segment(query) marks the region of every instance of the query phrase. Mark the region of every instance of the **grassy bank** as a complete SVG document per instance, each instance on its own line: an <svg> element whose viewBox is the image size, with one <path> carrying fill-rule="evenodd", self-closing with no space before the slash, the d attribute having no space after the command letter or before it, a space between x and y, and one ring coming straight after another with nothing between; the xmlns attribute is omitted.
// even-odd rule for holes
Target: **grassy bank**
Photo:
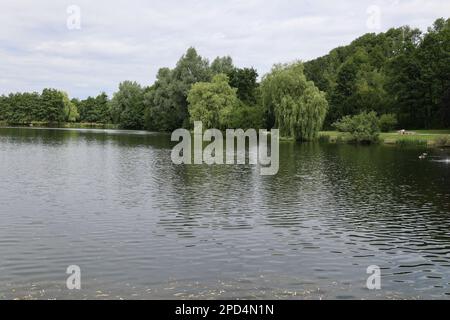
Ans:
<svg viewBox="0 0 450 320"><path fill-rule="evenodd" d="M77 129L75 128L84 129L118 129L118 126L114 124L89 123L73 123L71 122L59 123L39 122L35 121L30 123L14 124L9 123L0 121L0 127L4 127L8 126L15 127L26 127L49 128L72 128Z"/></svg>
<svg viewBox="0 0 450 320"><path fill-rule="evenodd" d="M414 130L414 134L406 135L401 135L397 132L381 133L380 136L380 141L385 144L390 144L404 146L429 146L450 147L450 130ZM347 133L343 133L336 131L322 131L320 134L321 140L332 142L345 142L351 139Z"/></svg>

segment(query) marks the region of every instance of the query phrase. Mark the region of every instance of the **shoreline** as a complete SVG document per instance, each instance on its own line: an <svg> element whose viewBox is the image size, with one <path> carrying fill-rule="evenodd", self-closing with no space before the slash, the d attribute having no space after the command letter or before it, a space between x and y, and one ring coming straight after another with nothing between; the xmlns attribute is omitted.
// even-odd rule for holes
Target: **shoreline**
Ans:
<svg viewBox="0 0 450 320"><path fill-rule="evenodd" d="M379 139L379 143L384 145L405 146L439 147L448 148L450 147L450 130L417 130L411 135L402 135L397 132L380 133ZM319 134L319 139L331 143L348 143L349 139L349 135L348 134L336 131L321 131Z"/></svg>
<svg viewBox="0 0 450 320"><path fill-rule="evenodd" d="M417 130L411 135L401 135L397 132L380 133L380 144L398 146L411 146L434 147L450 148L450 129L445 130ZM56 123L40 122L36 122L17 124L11 124L0 120L0 128L28 128L71 129L100 129L127 130L125 129L120 129L118 125L112 124L73 122ZM348 134L336 131L320 131L317 140L324 142L335 144L340 143L349 143L349 136ZM280 136L280 141L283 142L294 141L293 138ZM136 130L130 129L131 132Z"/></svg>
<svg viewBox="0 0 450 320"><path fill-rule="evenodd" d="M91 123L79 122L69 122L57 123L41 122L35 121L28 123L21 123L13 124L2 121L0 121L0 128L5 127L16 128L14 127L21 128L45 128L78 129L119 129L119 126L114 124Z"/></svg>

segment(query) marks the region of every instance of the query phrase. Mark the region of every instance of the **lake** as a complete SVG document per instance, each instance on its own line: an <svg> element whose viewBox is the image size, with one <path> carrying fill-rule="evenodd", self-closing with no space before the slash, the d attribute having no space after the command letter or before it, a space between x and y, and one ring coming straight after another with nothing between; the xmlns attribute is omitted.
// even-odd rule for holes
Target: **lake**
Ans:
<svg viewBox="0 0 450 320"><path fill-rule="evenodd" d="M450 158L449 151L434 149L426 160L417 159L424 149L390 147L280 142L280 170L276 176L261 176L257 167L233 165L173 165L170 156L172 144L169 135L135 131L17 128L0 128L0 299L20 298L25 299L223 299L244 298L271 299L450 298L450 163L442 161ZM66 285L68 265L78 265L81 269L81 290L67 290ZM368 290L366 268L374 264L381 268L381 290Z"/></svg>

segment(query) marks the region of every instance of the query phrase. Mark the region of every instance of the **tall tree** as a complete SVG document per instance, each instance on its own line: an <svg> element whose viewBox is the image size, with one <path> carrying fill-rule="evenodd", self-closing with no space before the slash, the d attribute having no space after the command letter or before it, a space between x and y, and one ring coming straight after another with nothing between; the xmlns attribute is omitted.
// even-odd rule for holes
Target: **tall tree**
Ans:
<svg viewBox="0 0 450 320"><path fill-rule="evenodd" d="M211 82L200 82L193 85L188 96L190 118L191 122L198 121L202 121L204 128L225 128L226 124L223 118L227 112L231 112L238 102L235 89L230 86L228 82L228 77L224 74L217 74Z"/></svg>
<svg viewBox="0 0 450 320"><path fill-rule="evenodd" d="M6 120L7 102L7 97L3 95L1 95L0 98L0 121L2 121Z"/></svg>
<svg viewBox="0 0 450 320"><path fill-rule="evenodd" d="M211 80L212 73L209 67L209 62L201 57L194 48L189 48L184 56L182 56L173 70L165 69L161 69L158 73L157 81L146 96L145 102L146 108L146 126L157 130L166 131L170 131L180 127L189 125L189 121L187 95L193 84L200 82L206 82Z"/></svg>
<svg viewBox="0 0 450 320"><path fill-rule="evenodd" d="M447 115L448 103L447 96L450 86L450 20L438 19L423 37L405 38L404 46L397 56L390 61L388 70L389 74L389 91L392 96L401 125L411 128L437 128L448 127L450 120Z"/></svg>
<svg viewBox="0 0 450 320"><path fill-rule="evenodd" d="M67 94L64 93L55 89L44 89L41 95L41 103L42 107L41 111L44 116L42 117L42 121L55 122L59 123L74 119L71 117L76 115L76 111L68 98Z"/></svg>
<svg viewBox="0 0 450 320"><path fill-rule="evenodd" d="M173 90L172 71L168 68L161 68L158 72L155 83L144 96L145 114L144 119L145 127L147 130L168 132L176 128L180 122L179 117L175 115L177 107L173 98Z"/></svg>
<svg viewBox="0 0 450 320"><path fill-rule="evenodd" d="M211 70L213 74L226 74L229 78L235 69L232 58L230 56L227 56L223 57L217 57L211 64Z"/></svg>
<svg viewBox="0 0 450 320"><path fill-rule="evenodd" d="M257 81L258 75L257 71L253 68L235 68L229 76L230 78L230 85L237 89L237 94L240 100L244 103L248 105L254 105L257 103L258 85Z"/></svg>
<svg viewBox="0 0 450 320"><path fill-rule="evenodd" d="M313 80L319 88L327 93L327 98L330 104L330 109L325 123L325 127L330 127L332 123L343 116L357 114L365 110L374 110L380 113L397 113L398 107L397 93L393 86L399 81L391 81L391 75L399 71L391 71L391 66L397 63L391 63L411 47L416 48L421 42L420 30L404 27L391 29L384 33L375 34L368 33L353 41L350 45L333 49L328 55L309 61L305 63L305 73L308 79ZM406 119L405 115L403 118L398 110L399 119Z"/></svg>
<svg viewBox="0 0 450 320"><path fill-rule="evenodd" d="M275 126L280 129L281 135L292 137L298 140L310 140L315 138L322 127L327 111L328 104L324 93L319 90L312 81L307 81L304 72L303 64L299 63L288 65L276 65L269 74L264 77L261 86L263 98L263 102L266 109L275 116Z"/></svg>
<svg viewBox="0 0 450 320"><path fill-rule="evenodd" d="M103 92L96 97L89 97L85 99L80 101L76 100L74 102L77 106L80 115L79 119L81 122L96 123L111 123L111 113L107 94Z"/></svg>
<svg viewBox="0 0 450 320"><path fill-rule="evenodd" d="M73 103L66 92L62 92L61 91L64 105L64 111L65 121L70 122L74 122L78 120L79 119L79 115L76 104Z"/></svg>
<svg viewBox="0 0 450 320"><path fill-rule="evenodd" d="M119 91L114 94L110 102L111 111L114 122L118 124L121 128L130 129L142 129L144 124L144 90L137 82L125 81L119 85Z"/></svg>

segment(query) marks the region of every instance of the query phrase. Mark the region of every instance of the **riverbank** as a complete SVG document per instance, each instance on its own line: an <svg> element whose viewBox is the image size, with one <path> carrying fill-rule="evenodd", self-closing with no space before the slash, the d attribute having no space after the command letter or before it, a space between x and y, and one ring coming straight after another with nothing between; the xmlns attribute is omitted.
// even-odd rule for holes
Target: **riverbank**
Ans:
<svg viewBox="0 0 450 320"><path fill-rule="evenodd" d="M0 127L26 127L49 128L61 128L84 129L119 129L118 125L112 124L90 123L67 122L61 123L57 123L41 122L35 121L28 123L20 123L13 124L2 121L0 121Z"/></svg>
<svg viewBox="0 0 450 320"><path fill-rule="evenodd" d="M402 135L397 132L380 133L380 142L387 145L410 146L446 147L450 147L450 130L416 130L408 135ZM0 120L0 127L23 127L46 128L59 128L82 129L119 129L119 125L113 124L89 123L70 122L60 123L39 122L35 121L30 123L16 124L11 124ZM320 131L318 140L331 143L344 143L350 140L349 134L336 131ZM280 141L294 141L294 139L290 137L280 137Z"/></svg>
<svg viewBox="0 0 450 320"><path fill-rule="evenodd" d="M450 130L416 130L411 132L414 134L402 135L397 132L381 133L380 136L380 142L386 144L392 145L407 146L411 145L435 147L450 147ZM350 140L349 134L336 131L321 131L319 134L320 139L333 143L346 142Z"/></svg>

